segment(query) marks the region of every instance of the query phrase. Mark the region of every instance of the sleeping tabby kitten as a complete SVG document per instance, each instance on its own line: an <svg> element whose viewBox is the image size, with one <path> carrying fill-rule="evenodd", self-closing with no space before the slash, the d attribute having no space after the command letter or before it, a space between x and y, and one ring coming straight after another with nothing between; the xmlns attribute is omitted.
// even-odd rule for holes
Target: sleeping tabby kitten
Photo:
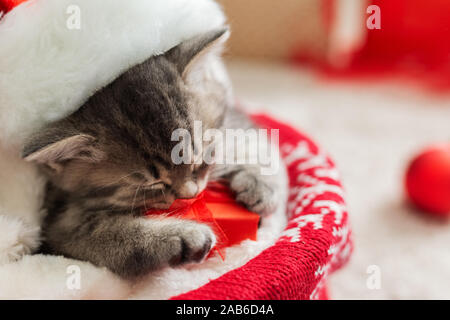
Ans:
<svg viewBox="0 0 450 320"><path fill-rule="evenodd" d="M162 267L201 261L215 244L215 236L208 225L167 217L142 217L142 213L151 208L168 208L175 199L194 197L205 188L208 180L221 179L228 181L238 200L254 211L264 215L275 211L278 199L277 195L285 183L279 176L261 176L259 165L241 165L173 164L171 153L177 141L171 141L172 132L180 127L192 132L194 119L202 121L204 131L210 128L251 128L252 124L244 115L233 109L229 86L222 74L223 68L217 55L228 33L226 30L216 30L187 41L162 55L153 57L127 71L109 85L97 92L77 111L68 117L37 132L23 150L24 158L39 165L49 180L45 204L48 212L43 228L44 251L91 262L99 266L105 266L125 278L133 278ZM193 155L198 149L193 142Z"/></svg>

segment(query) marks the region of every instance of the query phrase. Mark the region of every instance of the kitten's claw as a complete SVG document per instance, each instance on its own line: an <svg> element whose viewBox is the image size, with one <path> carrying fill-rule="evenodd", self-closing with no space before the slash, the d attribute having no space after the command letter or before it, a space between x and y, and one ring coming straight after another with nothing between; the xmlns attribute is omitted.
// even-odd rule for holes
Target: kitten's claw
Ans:
<svg viewBox="0 0 450 320"><path fill-rule="evenodd" d="M264 216L268 215L274 212L277 204L277 199L274 191L269 184L264 181L262 177L246 171L241 171L234 176L231 181L230 187L236 194L236 200L246 206L249 210Z"/></svg>

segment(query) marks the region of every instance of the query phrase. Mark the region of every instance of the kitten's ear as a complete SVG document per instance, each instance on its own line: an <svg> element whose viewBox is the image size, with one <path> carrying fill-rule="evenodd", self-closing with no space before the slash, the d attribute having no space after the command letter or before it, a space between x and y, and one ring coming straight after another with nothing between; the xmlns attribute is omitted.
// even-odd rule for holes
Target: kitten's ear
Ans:
<svg viewBox="0 0 450 320"><path fill-rule="evenodd" d="M95 138L86 134L71 134L67 133L63 135L50 131L49 131L36 135L25 144L22 153L22 157L27 161L34 162L47 165L55 169L59 165L69 160L73 160L78 159L92 162L99 161L103 154L94 146Z"/></svg>
<svg viewBox="0 0 450 320"><path fill-rule="evenodd" d="M165 57L175 65L183 78L197 67L202 65L202 60L212 54L220 55L225 43L230 34L228 26L220 29L216 29L183 42L165 53Z"/></svg>

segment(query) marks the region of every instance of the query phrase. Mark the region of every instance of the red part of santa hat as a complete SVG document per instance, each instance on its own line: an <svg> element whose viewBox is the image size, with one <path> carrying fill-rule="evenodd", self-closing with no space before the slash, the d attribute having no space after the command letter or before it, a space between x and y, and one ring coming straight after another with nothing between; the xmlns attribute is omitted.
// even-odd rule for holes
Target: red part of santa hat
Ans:
<svg viewBox="0 0 450 320"><path fill-rule="evenodd" d="M24 2L28 0L0 0L0 12L3 12L3 14L7 13L15 7Z"/></svg>

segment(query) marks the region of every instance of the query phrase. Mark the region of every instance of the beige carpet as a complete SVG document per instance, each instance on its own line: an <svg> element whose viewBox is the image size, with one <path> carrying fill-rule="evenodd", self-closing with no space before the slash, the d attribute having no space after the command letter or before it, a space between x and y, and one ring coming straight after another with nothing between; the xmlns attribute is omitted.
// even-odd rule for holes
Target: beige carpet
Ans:
<svg viewBox="0 0 450 320"><path fill-rule="evenodd" d="M340 169L346 190L354 236L355 250L351 262L342 270L332 276L330 283L330 297L336 299L450 299L450 223L441 223L427 218L411 209L405 204L403 192L403 174L409 158L424 145L439 141L450 141L450 96L436 96L413 87L407 87L395 82L372 84L327 82L304 70L296 70L280 65L231 61L229 67L237 96L254 110L264 110L306 131L331 154ZM370 289L367 282L372 273L371 265L380 270L381 280L379 289Z"/></svg>

